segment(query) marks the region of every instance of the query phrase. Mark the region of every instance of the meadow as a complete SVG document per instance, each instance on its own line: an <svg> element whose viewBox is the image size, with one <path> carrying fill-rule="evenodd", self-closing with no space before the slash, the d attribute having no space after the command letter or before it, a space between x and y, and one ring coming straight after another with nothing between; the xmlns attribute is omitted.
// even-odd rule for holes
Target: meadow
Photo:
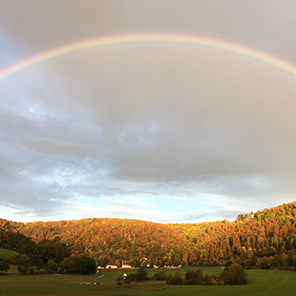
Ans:
<svg viewBox="0 0 296 296"><path fill-rule="evenodd" d="M9 249L0 248L0 258L7 259L12 255L18 252L15 251L9 250L7 250Z"/></svg>
<svg viewBox="0 0 296 296"><path fill-rule="evenodd" d="M55 296L59 295L72 296L117 295L138 295L157 296L174 295L178 296L187 295L197 295L210 296L221 295L226 296L230 295L275 296L280 295L287 296L296 294L296 289L295 272L284 271L280 270L246 270L249 284L240 286L169 286L164 282L151 281L136 283L131 283L130 287L123 286L118 287L115 280L123 275L123 270L115 271L109 270L103 271L104 276L100 277L92 275L62 275L46 274L20 275L17 270L16 266L12 266L6 275L0 275L0 294L7 296L33 295L38 296ZM221 268L200 268L204 274L213 275L217 275L221 272ZM189 267L176 270L164 269L167 274L179 271L184 277L187 270L195 270L198 268ZM157 271L153 270L149 270L148 276L151 276ZM82 282L97 283L96 285L87 285Z"/></svg>

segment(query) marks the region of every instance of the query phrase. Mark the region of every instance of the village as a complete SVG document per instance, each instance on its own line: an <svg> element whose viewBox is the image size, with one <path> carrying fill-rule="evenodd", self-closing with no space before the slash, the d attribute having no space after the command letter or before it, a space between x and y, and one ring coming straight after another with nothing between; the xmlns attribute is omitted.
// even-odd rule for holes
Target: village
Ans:
<svg viewBox="0 0 296 296"><path fill-rule="evenodd" d="M120 265L114 264L108 264L104 267L102 266L98 266L97 269L98 271L102 269L137 269L140 267L135 267L131 266L130 261L131 260L122 260ZM153 263L153 266L151 266L150 259L146 258L143 258L140 263L142 268L143 267L152 268L157 269L161 267ZM172 263L168 261L164 264L163 268L180 268L181 266L182 265L174 266L170 264Z"/></svg>

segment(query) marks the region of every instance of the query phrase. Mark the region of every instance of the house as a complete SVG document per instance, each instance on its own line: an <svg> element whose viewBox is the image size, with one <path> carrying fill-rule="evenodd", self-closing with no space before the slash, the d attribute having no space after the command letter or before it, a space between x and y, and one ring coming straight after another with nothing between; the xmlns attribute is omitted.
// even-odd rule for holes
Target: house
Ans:
<svg viewBox="0 0 296 296"><path fill-rule="evenodd" d="M108 266L107 264L105 268L108 269L116 269L119 267L116 265L112 264L108 264Z"/></svg>
<svg viewBox="0 0 296 296"><path fill-rule="evenodd" d="M132 268L130 264L130 261L128 260L122 260L122 268Z"/></svg>

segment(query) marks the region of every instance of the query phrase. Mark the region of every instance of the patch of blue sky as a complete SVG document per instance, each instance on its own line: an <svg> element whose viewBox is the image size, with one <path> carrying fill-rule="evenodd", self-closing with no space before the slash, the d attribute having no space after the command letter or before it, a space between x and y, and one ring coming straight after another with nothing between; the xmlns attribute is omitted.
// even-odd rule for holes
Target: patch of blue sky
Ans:
<svg viewBox="0 0 296 296"><path fill-rule="evenodd" d="M4 35L0 33L0 44L1 50L0 61L0 65L1 69L3 69L9 66L15 62L15 58L13 54L13 50L14 48L9 40L3 36Z"/></svg>

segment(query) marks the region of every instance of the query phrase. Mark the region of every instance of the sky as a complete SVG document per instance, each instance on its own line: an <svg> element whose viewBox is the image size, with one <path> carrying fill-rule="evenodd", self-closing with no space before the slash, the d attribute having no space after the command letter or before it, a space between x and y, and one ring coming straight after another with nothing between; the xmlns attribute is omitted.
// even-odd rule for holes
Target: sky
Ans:
<svg viewBox="0 0 296 296"><path fill-rule="evenodd" d="M164 223L191 223L222 220L233 220L239 215L295 201L296 188L296 2L284 0L247 1L243 0L148 0L105 0L74 0L28 1L0 1L0 218L21 222L69 220L87 218L128 218ZM71 45L76 50L53 56L48 53ZM96 40L96 46L77 48L78 44L87 44L89 40ZM190 38L194 40L209 40L209 42L185 42ZM148 39L150 35L157 36L156 40ZM47 58L35 58L45 53ZM101 40L116 40L108 43Z"/></svg>

